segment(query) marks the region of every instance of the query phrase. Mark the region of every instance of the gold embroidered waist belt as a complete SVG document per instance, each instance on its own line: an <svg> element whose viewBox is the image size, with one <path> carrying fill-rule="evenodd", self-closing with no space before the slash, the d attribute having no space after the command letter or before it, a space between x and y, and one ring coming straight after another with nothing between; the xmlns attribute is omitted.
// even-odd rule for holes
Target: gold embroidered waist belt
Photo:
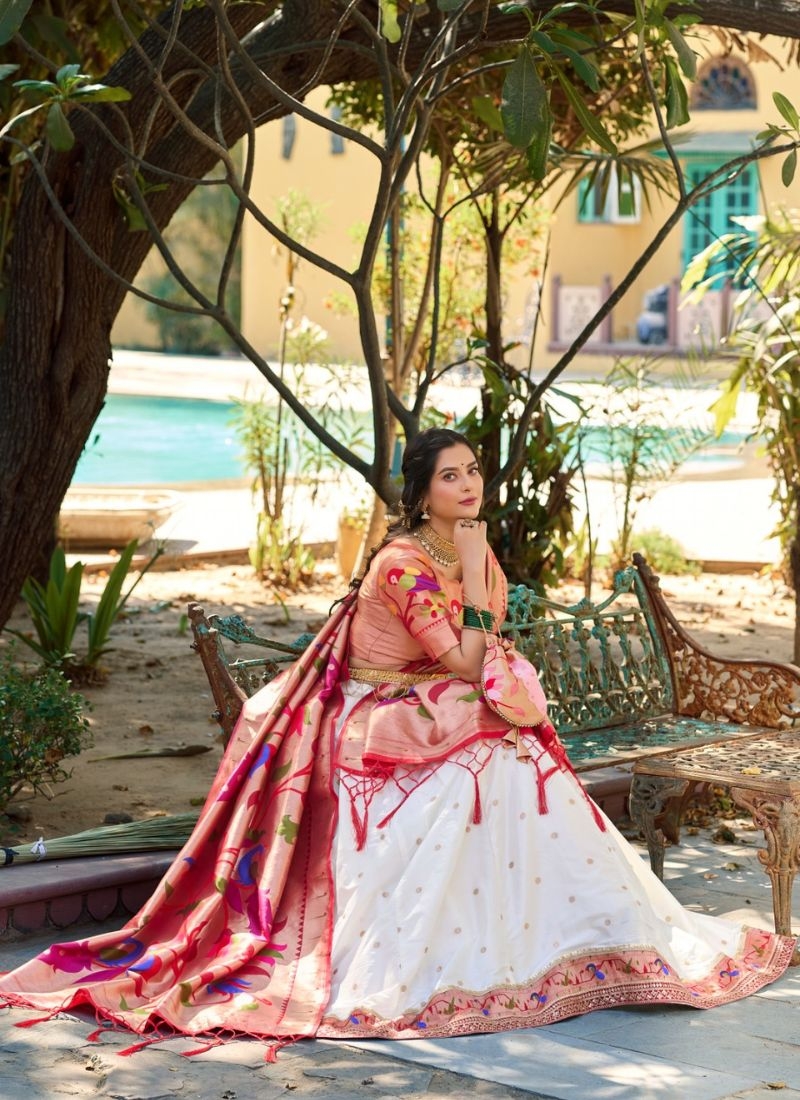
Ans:
<svg viewBox="0 0 800 1100"><path fill-rule="evenodd" d="M372 684L379 684L389 683L404 686L411 686L423 682L448 678L451 674L447 672L405 672L397 670L374 668L349 668L349 674L350 678L357 681Z"/></svg>

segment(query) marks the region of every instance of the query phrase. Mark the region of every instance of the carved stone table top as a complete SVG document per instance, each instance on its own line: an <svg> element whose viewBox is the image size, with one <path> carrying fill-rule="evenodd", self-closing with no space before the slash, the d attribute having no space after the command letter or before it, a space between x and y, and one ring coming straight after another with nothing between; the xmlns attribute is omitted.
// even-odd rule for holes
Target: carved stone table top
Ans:
<svg viewBox="0 0 800 1100"><path fill-rule="evenodd" d="M764 736L763 734L689 748L647 757L636 762L633 769L635 774L717 783L722 786L735 786L783 796L800 796L800 731L786 731Z"/></svg>

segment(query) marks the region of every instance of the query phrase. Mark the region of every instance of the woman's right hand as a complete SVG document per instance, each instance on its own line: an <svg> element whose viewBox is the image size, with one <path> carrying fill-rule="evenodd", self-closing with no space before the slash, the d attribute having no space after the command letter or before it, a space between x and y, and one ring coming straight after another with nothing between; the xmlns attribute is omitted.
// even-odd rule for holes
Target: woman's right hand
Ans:
<svg viewBox="0 0 800 1100"><path fill-rule="evenodd" d="M455 522L453 537L453 541L464 571L469 572L483 570L487 551L487 525L485 521L462 519Z"/></svg>

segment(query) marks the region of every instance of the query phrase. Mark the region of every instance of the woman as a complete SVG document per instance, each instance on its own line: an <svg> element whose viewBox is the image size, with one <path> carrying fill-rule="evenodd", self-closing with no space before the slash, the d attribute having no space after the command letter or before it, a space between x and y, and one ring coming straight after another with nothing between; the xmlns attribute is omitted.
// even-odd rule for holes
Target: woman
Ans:
<svg viewBox="0 0 800 1100"><path fill-rule="evenodd" d="M506 583L478 518L484 485L476 455L462 435L432 428L418 436L404 452L403 522L392 528L365 572L298 663L247 702L194 833L151 900L121 931L54 947L0 980L0 1000L56 1011L83 1004L137 1032L199 1034L208 1042L242 1033L285 1041L303 1036L428 1037L534 1026L601 1007L637 1003L678 1003L709 1007L746 996L779 976L790 960L795 940L684 910L584 793L544 712L545 702L531 667L519 664L531 725L510 725L481 672L506 610Z"/></svg>

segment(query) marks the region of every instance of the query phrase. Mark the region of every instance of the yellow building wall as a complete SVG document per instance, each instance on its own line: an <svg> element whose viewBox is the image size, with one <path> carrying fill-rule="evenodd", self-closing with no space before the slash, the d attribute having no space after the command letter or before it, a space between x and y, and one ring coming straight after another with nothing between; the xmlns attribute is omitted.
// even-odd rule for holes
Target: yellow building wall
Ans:
<svg viewBox="0 0 800 1100"><path fill-rule="evenodd" d="M346 141L343 154L331 153L331 135L313 123L297 117L295 141L289 158L282 156L283 120L260 127L257 137L252 197L268 218L278 219L278 202L294 191L309 197L319 209L322 221L320 235L308 245L327 259L351 272L356 265L359 254L353 231L367 222L379 178L379 166L374 156L353 142ZM243 233L242 326L245 335L260 353L273 357L277 354L280 328L280 301L287 285L287 253L252 216L248 216ZM355 312L343 315L337 298L343 298L352 309L353 304L349 289L341 280L301 258L295 277L295 301L292 318L299 321L304 315L327 331L332 349L338 357L357 362L362 361ZM319 88L308 100L308 105L325 114L327 91Z"/></svg>
<svg viewBox="0 0 800 1100"><path fill-rule="evenodd" d="M641 255L675 206L666 196L650 194L650 210L645 203L641 220L634 224L582 223L578 221L578 192L569 195L554 218L549 263L549 279L542 296L544 339L537 349L536 364L544 371L557 362L562 350L546 346L555 342L552 277L559 276L565 285L598 286L607 278L613 287L620 283L635 259ZM690 124L671 132L669 136L702 139L702 135L749 132L755 137L769 123L783 123L772 98L775 91L780 91L796 104L800 102L800 69L781 69L772 62L749 63L749 68L756 85L757 101L756 110L693 110ZM635 340L635 325L646 292L680 277L682 267L683 224L677 224L613 312L613 340L621 342ZM762 191L767 207L776 204L793 205L800 197L800 182L787 189L781 181L782 157L762 159L759 169ZM611 364L610 357L594 357L594 371L584 354L580 365L601 376ZM765 39L762 44L780 58L786 50L778 41ZM680 159L681 148L678 143L675 148Z"/></svg>
<svg viewBox="0 0 800 1100"><path fill-rule="evenodd" d="M311 248L350 271L356 266L359 250L353 232L365 226L374 206L380 177L376 157L352 141L346 141L344 154L332 155L329 134L308 120L296 118L296 140L290 158L281 155L283 121L269 124L259 129L252 192L253 201L271 218L277 214L276 200L295 190L312 199L322 211L323 229ZM247 338L262 353L275 357L279 345L279 302L287 281L287 254L251 216L246 223L243 241L243 272L242 327ZM302 259L295 279L296 295L294 318L298 320L304 315L328 331L332 352L338 359L363 363L359 332L349 288L335 277ZM534 284L522 276L509 280L506 289L507 339L515 339L523 334L526 323L526 305ZM315 110L324 111L327 92L319 90L307 101ZM416 179L413 172L405 184L407 192L416 192ZM379 317L380 336L385 336L385 320ZM351 313L342 312L342 299L351 306Z"/></svg>
<svg viewBox="0 0 800 1100"><path fill-rule="evenodd" d="M332 154L330 133L299 117L290 158L282 155L283 121L268 124L258 129L252 199L268 217L278 218L277 201L294 190L309 197L320 209L323 225L311 248L350 271L357 261L358 247L353 235L355 227L364 224L372 208L379 177L378 163L371 154L349 140L342 154ZM605 278L616 286L671 210L671 202L653 194L638 224L578 223L578 193L569 196L554 216L534 364L535 373L543 373L557 361L563 349L554 347L552 280L556 275L567 285L599 286ZM274 359L278 351L280 301L287 284L287 253L250 214L245 221L242 250L242 329L258 352ZM336 278L302 259L295 275L294 320L306 316L329 333L331 353L340 360L362 362L358 329L354 312L343 316L335 299L349 299L349 290ZM769 122L781 122L771 93L781 90L792 102L800 103L800 74L796 66L781 70L776 64L751 62L749 66L757 87L757 108L745 111L696 111L689 126L678 132L696 136L732 131L758 133ZM644 292L680 276L683 228L675 228L614 312L613 335L615 341L633 340ZM506 339L525 338L537 289L529 273L510 274L506 287ZM147 346L156 330L143 320L141 306L129 301L123 309L112 333L116 346ZM780 180L780 157L761 161L760 174L767 203L791 203L798 187L787 193ZM578 370L604 374L608 363L593 353L580 356ZM325 113L326 90L318 89L309 99L309 105ZM763 40L763 47L781 57L785 49L777 41ZM523 347L514 354L518 366L525 366L529 356Z"/></svg>

